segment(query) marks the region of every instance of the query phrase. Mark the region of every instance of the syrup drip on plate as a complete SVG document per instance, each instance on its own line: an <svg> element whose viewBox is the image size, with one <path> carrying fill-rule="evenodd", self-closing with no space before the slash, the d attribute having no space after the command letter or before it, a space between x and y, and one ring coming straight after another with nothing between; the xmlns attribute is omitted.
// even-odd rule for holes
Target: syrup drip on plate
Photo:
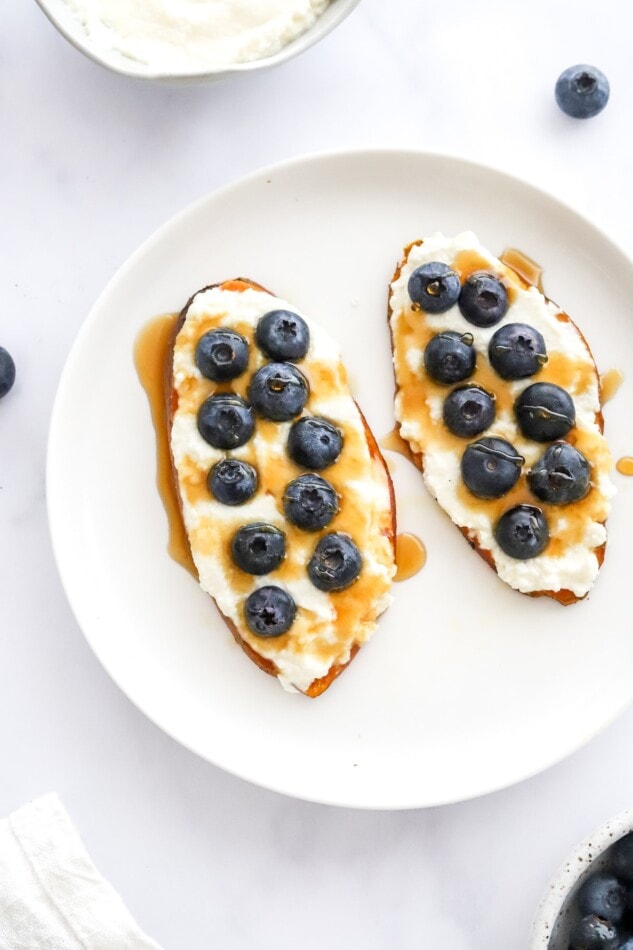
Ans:
<svg viewBox="0 0 633 950"><path fill-rule="evenodd" d="M542 278L543 269L535 262L521 251L515 248L510 248L505 249L500 258L505 265L515 271L526 283L535 287L543 294Z"/></svg>
<svg viewBox="0 0 633 950"><path fill-rule="evenodd" d="M624 375L619 369L611 369L600 376L600 393L602 405L614 398L624 380Z"/></svg>
<svg viewBox="0 0 633 950"><path fill-rule="evenodd" d="M401 455L416 465L414 456L407 442L400 436L398 425L378 441L381 448Z"/></svg>
<svg viewBox="0 0 633 950"><path fill-rule="evenodd" d="M426 549L422 541L416 535L405 533L397 535L396 542L396 560L397 570L394 580L398 582L406 580L414 576L424 567L427 557Z"/></svg>
<svg viewBox="0 0 633 950"><path fill-rule="evenodd" d="M616 466L616 470L621 474L627 476L633 476L633 457L622 457L617 461Z"/></svg>
<svg viewBox="0 0 633 950"><path fill-rule="evenodd" d="M197 579L198 575L192 556L180 510L179 502L173 479L169 445L167 409L165 396L166 362L178 314L169 314L154 318L140 330L135 342L134 357L137 374L149 401L151 414L156 436L156 456L157 460L156 481L160 496L167 516L169 531L167 550L170 556Z"/></svg>

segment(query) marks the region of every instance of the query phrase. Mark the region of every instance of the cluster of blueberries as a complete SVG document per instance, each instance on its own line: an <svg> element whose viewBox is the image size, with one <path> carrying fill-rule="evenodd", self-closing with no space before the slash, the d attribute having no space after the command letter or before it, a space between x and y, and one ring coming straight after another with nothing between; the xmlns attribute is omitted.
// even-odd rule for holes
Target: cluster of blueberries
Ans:
<svg viewBox="0 0 633 950"><path fill-rule="evenodd" d="M578 891L575 906L578 915L571 927L569 938L569 950L633 950L633 832L616 841L610 851L607 868L589 876Z"/></svg>
<svg viewBox="0 0 633 950"><path fill-rule="evenodd" d="M301 415L309 394L308 381L295 364L306 356L310 341L309 327L299 315L285 310L274 310L263 315L256 326L255 341L268 360L253 376L248 387L248 401L233 392L211 395L200 406L197 418L198 431L207 443L226 452L248 443L255 430L256 416L277 422L293 421L287 443L288 456L300 467L311 470L287 484L283 498L284 512L290 523L311 533L325 528L339 511L339 497L333 486L318 473L337 461L343 446L342 431L325 418ZM318 589L329 592L346 589L358 576L362 565L361 553L348 534L332 531L320 539L306 568L311 581ZM231 541L231 555L235 564L246 573L260 577L279 568L286 555L286 534L271 524L250 523L238 528ZM195 362L203 376L221 384L234 379L246 371L249 359L249 343L242 335L230 329L218 328L205 333L196 344ZM271 585L258 588L245 601L245 619L252 633L266 638L286 633L294 621L297 608L291 595L279 586ZM236 507L248 501L258 489L258 474L253 466L237 458L225 457L212 468L208 477L209 491L218 502Z"/></svg>
<svg viewBox="0 0 633 950"><path fill-rule="evenodd" d="M551 383L537 382L526 387L515 400L514 409L517 425L523 436L540 443L552 442L527 476L529 486L536 499L555 505L569 504L584 497L590 488L590 467L586 458L570 444L561 440L575 426L575 410L572 398L563 388ZM430 262L415 269L408 280L408 291L413 307L433 315L445 313L456 304L467 322L481 328L492 328L506 315L509 306L506 288L496 276L482 272L471 273L462 286L457 273L442 262ZM505 439L485 437L466 446L461 462L461 476L472 495L484 499L501 498L519 479L525 459ZM488 355L491 366L503 380L517 380L535 376L548 360L544 337L534 328L522 323L507 323L495 332L489 342ZM543 512L538 506L522 504L511 508L502 515L495 526L495 537L502 550L510 557L525 560L539 555L549 543L549 529ZM436 334L424 349L424 364L427 375L442 386L462 383L475 372L476 353L472 334L447 331ZM465 384L454 387L443 403L443 422L450 431L460 438L473 438L489 428L495 417L495 397L479 385Z"/></svg>

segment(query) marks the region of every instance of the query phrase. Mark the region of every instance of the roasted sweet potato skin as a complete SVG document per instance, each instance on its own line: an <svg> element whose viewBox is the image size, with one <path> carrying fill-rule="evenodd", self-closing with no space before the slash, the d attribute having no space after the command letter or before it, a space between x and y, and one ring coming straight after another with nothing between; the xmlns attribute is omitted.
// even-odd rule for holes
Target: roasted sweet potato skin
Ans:
<svg viewBox="0 0 633 950"><path fill-rule="evenodd" d="M164 368L164 389L167 408L168 438L171 447L170 435L173 418L178 406L178 396L173 383L173 351L176 339L185 321L189 307L196 296L203 291L215 288L239 292L249 289L271 294L265 287L247 278L236 278L220 283L207 285L196 292L187 302L176 321ZM391 524L387 533L395 558L396 542L396 509L394 488L387 465L370 428L359 406L357 406L364 426L366 438L372 460L381 472L389 491L391 506ZM233 621L218 610L222 618L238 644L249 658L264 672L276 677L279 672L271 660L259 654L243 639ZM333 665L325 676L315 679L304 692L308 697L315 698L325 692L331 684L349 665L360 649L360 643L356 642L352 645L349 659L346 663ZM178 485L178 479L174 460L170 450L172 476L182 516L182 503Z"/></svg>

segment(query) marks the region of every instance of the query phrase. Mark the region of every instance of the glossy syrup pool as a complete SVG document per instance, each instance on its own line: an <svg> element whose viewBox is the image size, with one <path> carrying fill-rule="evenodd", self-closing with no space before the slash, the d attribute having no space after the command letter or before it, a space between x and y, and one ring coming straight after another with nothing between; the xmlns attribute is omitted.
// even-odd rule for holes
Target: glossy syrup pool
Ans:
<svg viewBox="0 0 633 950"><path fill-rule="evenodd" d="M134 352L135 365L139 379L148 398L156 439L156 482L168 521L168 538L167 549L170 556L197 579L198 575L192 556L180 510L180 506L174 482L169 444L169 424L165 394L167 360L178 314L166 314L154 318L143 327L136 338Z"/></svg>
<svg viewBox="0 0 633 950"><path fill-rule="evenodd" d="M505 249L500 257L500 260L518 274L526 283L536 287L543 294L542 276L543 268L521 251L515 248L510 247Z"/></svg>
<svg viewBox="0 0 633 950"><path fill-rule="evenodd" d="M600 388L601 400L602 406L614 398L621 386L624 380L624 374L618 369L614 368L609 370L600 376Z"/></svg>
<svg viewBox="0 0 633 950"><path fill-rule="evenodd" d="M408 444L399 433L399 427L397 426L379 440L379 444L380 448L402 455L415 465L415 457Z"/></svg>
<svg viewBox="0 0 633 950"><path fill-rule="evenodd" d="M397 570L394 580L398 582L409 579L421 571L427 561L427 553L424 543L415 535L406 533L396 535L396 562Z"/></svg>

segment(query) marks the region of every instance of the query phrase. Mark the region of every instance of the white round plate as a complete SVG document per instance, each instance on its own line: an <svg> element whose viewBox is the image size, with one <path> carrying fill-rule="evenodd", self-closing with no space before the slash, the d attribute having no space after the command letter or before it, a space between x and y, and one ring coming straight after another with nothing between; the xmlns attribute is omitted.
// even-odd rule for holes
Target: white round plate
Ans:
<svg viewBox="0 0 633 950"><path fill-rule="evenodd" d="M48 464L48 506L53 543L64 586L81 628L105 668L134 703L171 736L213 763L254 783L307 799L350 806L394 809L446 803L489 792L527 777L568 755L620 713L633 697L633 638L622 618L630 582L628 531L633 511L633 481L619 476L606 562L589 600L564 609L549 599L530 599L507 588L471 549L425 491L420 474L403 457L388 454L397 493L399 530L418 534L428 547L428 564L417 577L394 587L395 601L371 641L332 688L316 700L289 694L245 658L202 590L166 553L166 519L155 486L155 444L147 403L132 362L136 332L155 315L180 309L198 287L240 275L250 277L302 308L341 341L355 395L379 439L393 427L393 381L386 318L387 287L404 244L438 229L450 235L471 228L494 253L511 244L544 265L546 292L578 321L602 370L633 366L633 265L601 232L554 198L510 176L458 159L416 152L378 151L322 155L266 169L189 207L144 244L110 282L84 324L63 372L51 424ZM607 433L616 457L633 451L628 414L630 382L606 409Z"/></svg>

